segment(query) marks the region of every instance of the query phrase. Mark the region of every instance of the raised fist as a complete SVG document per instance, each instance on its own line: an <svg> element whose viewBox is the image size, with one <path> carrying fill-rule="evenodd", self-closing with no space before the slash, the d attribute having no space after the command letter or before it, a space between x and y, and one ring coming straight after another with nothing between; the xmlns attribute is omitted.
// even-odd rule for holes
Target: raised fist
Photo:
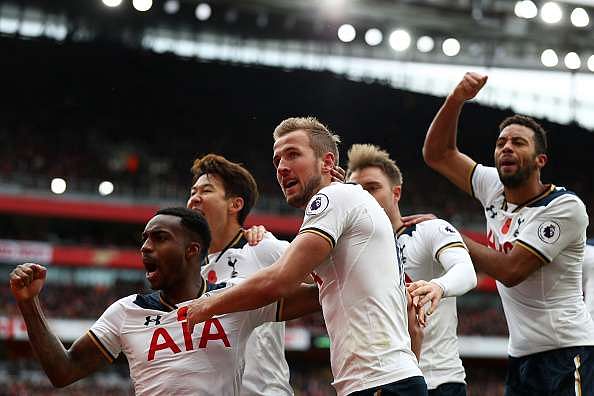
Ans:
<svg viewBox="0 0 594 396"><path fill-rule="evenodd" d="M487 81L488 77L476 73L470 72L466 72L462 80L454 89L451 94L453 98L461 102L473 99L480 91Z"/></svg>
<svg viewBox="0 0 594 396"><path fill-rule="evenodd" d="M26 301L34 298L39 294L45 282L47 270L45 267L34 263L25 263L17 266L10 274L10 287L14 296L17 301Z"/></svg>

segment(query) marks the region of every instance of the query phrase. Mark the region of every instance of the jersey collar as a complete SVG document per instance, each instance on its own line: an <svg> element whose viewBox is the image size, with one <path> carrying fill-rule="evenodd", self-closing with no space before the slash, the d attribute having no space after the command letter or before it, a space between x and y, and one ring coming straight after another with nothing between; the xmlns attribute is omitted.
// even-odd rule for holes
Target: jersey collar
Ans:
<svg viewBox="0 0 594 396"><path fill-rule="evenodd" d="M515 213L526 206L530 205L544 198L550 194L555 191L556 187L554 184L545 185L545 190L541 193L517 206L511 213ZM504 198L501 209L507 211L508 207L507 199L506 201L505 197L505 193L503 193Z"/></svg>
<svg viewBox="0 0 594 396"><path fill-rule="evenodd" d="M174 304L168 301L163 294L161 290L159 293L159 300L163 306L167 308L169 312L178 309L178 307ZM202 285L200 290L196 298L197 299L201 297L207 290L207 283L205 279L201 276L201 281Z"/></svg>

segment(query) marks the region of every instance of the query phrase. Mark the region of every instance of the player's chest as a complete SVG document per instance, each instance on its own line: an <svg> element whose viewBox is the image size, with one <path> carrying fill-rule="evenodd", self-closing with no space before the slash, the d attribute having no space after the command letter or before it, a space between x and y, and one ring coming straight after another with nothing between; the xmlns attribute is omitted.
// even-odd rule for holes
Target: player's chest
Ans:
<svg viewBox="0 0 594 396"><path fill-rule="evenodd" d="M500 209L496 203L490 205L485 208L485 214L487 222L487 244L490 248L507 254L513 248L513 244L523 231L537 214L538 210L529 208L523 208L517 212Z"/></svg>
<svg viewBox="0 0 594 396"><path fill-rule="evenodd" d="M201 268L202 276L206 279L209 284L215 284L224 280L237 277L247 277L257 271L259 268L258 264L255 259L248 254L240 251L228 251L220 256L216 256L209 258L209 262Z"/></svg>
<svg viewBox="0 0 594 396"><path fill-rule="evenodd" d="M218 318L213 318L195 326L193 333L190 332L187 322L187 306L176 311L168 312L151 311L137 312L129 315L121 331L122 337L122 347L129 360L148 363L177 358L189 353L198 354L193 356L220 354L222 356L233 353L233 349L237 347L238 339L238 329L240 324L226 316Z"/></svg>

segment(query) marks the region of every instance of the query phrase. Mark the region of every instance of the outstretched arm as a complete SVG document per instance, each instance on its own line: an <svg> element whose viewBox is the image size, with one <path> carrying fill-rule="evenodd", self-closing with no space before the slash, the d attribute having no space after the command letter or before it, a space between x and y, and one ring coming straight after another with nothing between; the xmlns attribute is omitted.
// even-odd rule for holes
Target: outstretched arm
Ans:
<svg viewBox="0 0 594 396"><path fill-rule="evenodd" d="M459 151L456 142L456 135L460 113L465 102L475 97L487 81L487 76L482 76L476 73L466 73L462 80L448 96L431 124L427 133L423 148L423 156L426 164L447 178L458 187L471 195L471 190L469 177L475 162L469 157Z"/></svg>
<svg viewBox="0 0 594 396"><path fill-rule="evenodd" d="M294 292L280 301L282 305L279 320L284 321L298 318L305 315L321 311L321 306L319 302L319 294L318 287L314 284L301 284Z"/></svg>
<svg viewBox="0 0 594 396"><path fill-rule="evenodd" d="M257 272L241 283L218 295L203 299L196 300L189 305L188 312L188 323L192 332L193 326L215 315L220 315L231 312L251 310L267 305L282 298L289 298L298 288L309 273L327 258L331 250L330 244L322 237L313 233L301 233L293 241L283 255L276 263Z"/></svg>
<svg viewBox="0 0 594 396"><path fill-rule="evenodd" d="M10 286L26 325L30 343L45 372L54 386L61 387L68 385L92 373L105 366L108 362L86 333L74 342L70 349L66 350L59 338L51 331L41 308L38 295L42 288L45 281L47 269L41 265L29 263L17 266L10 274Z"/></svg>

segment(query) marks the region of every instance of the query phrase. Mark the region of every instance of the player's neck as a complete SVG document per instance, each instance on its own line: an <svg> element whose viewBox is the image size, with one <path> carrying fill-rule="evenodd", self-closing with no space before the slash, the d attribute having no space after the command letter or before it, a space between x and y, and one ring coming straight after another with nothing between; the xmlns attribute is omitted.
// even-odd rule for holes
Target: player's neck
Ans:
<svg viewBox="0 0 594 396"><path fill-rule="evenodd" d="M541 182L539 177L539 179L530 179L525 183L517 187L504 187L504 193L506 201L513 204L518 205L523 203L535 197L544 192L547 187Z"/></svg>
<svg viewBox="0 0 594 396"><path fill-rule="evenodd" d="M174 305L197 298L201 293L204 287L203 283L204 281L200 274L196 273L186 278L185 282L178 284L170 290L161 290L161 293L166 302Z"/></svg>
<svg viewBox="0 0 594 396"><path fill-rule="evenodd" d="M238 234L242 227L237 221L230 221L222 227L212 228L212 238L209 250L209 254L216 253L222 251Z"/></svg>

